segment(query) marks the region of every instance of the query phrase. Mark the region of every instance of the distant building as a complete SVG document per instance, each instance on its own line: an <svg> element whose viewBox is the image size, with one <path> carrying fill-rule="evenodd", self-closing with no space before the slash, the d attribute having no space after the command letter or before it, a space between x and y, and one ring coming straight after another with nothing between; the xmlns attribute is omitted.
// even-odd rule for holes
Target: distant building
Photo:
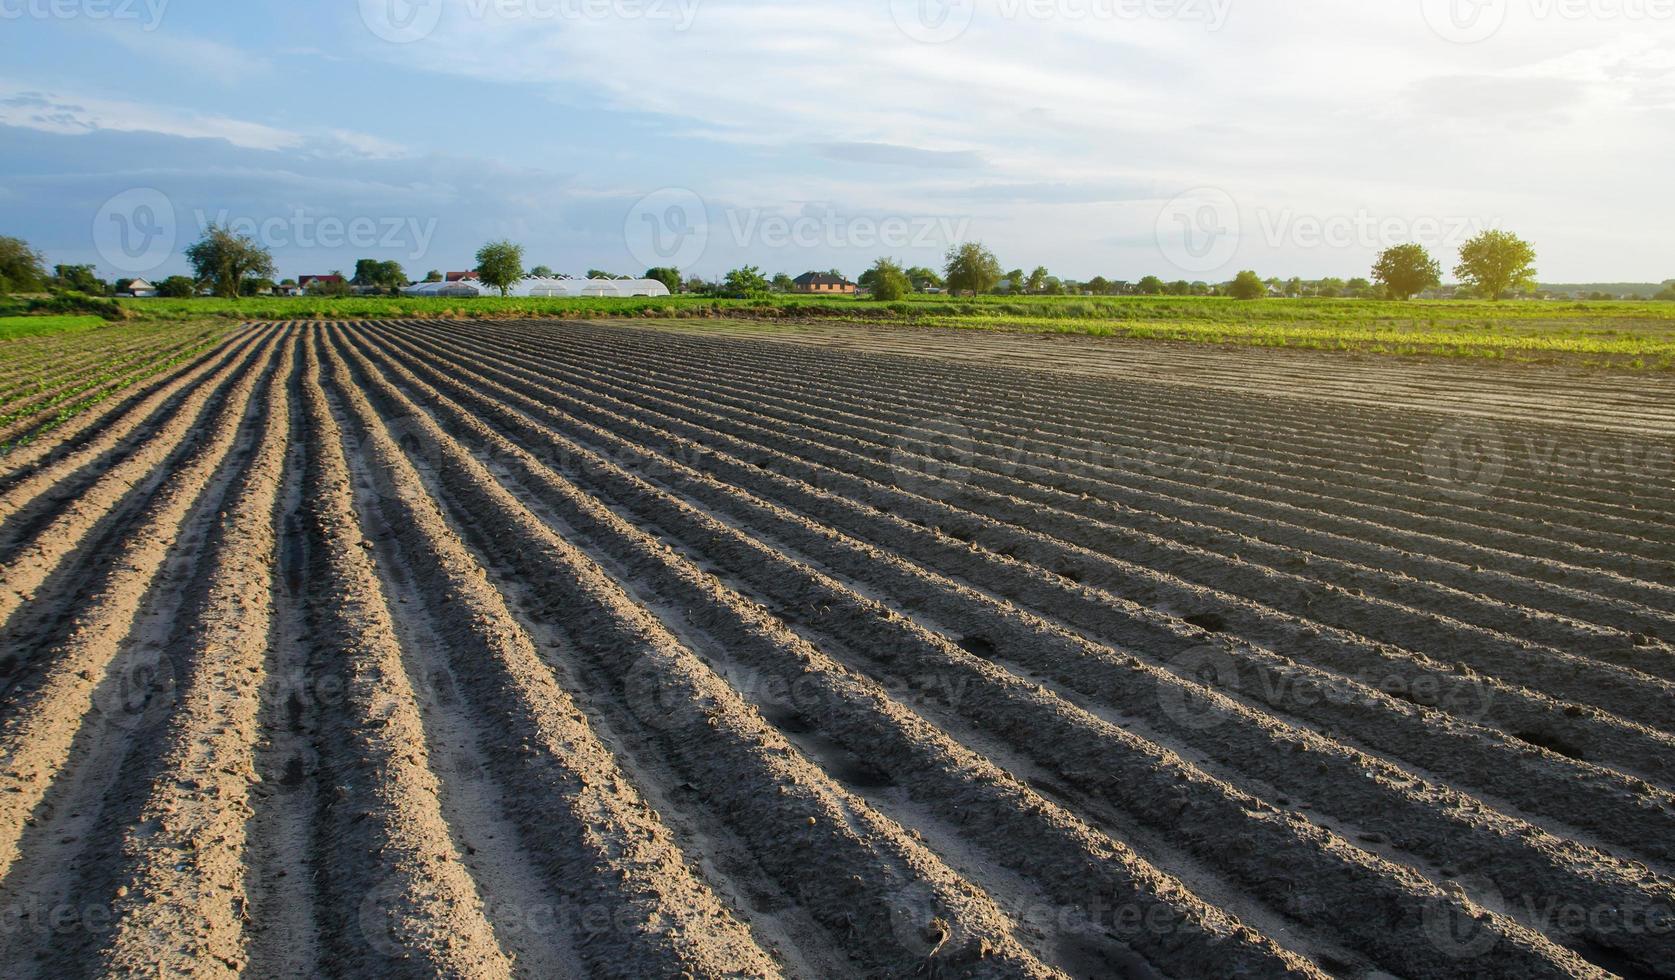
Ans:
<svg viewBox="0 0 1675 980"><path fill-rule="evenodd" d="M856 284L840 276L834 276L826 273L808 272L796 278L793 282L795 292L805 294L835 294L854 295L857 290Z"/></svg>
<svg viewBox="0 0 1675 980"><path fill-rule="evenodd" d="M346 282L344 276L332 274L334 275L307 275L299 276L297 282L299 291L305 291L316 285L324 286L342 284Z"/></svg>
<svg viewBox="0 0 1675 980"><path fill-rule="evenodd" d="M451 283L478 278L478 272L474 270L469 271L457 272L447 272L443 281Z"/></svg>
<svg viewBox="0 0 1675 980"><path fill-rule="evenodd" d="M142 278L131 280L124 294L137 298L152 298L158 295L157 286Z"/></svg>

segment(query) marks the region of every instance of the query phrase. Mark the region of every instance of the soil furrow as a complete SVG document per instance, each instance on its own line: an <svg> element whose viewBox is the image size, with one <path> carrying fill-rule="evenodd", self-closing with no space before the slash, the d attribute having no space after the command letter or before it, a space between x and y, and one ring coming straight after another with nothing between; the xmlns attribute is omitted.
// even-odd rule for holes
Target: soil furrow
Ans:
<svg viewBox="0 0 1675 980"><path fill-rule="evenodd" d="M619 690L632 676L645 676L664 694L658 715L641 723L655 726L668 748L690 768L694 783L753 847L759 860L785 884L861 965L873 970L910 972L931 966L960 974L1057 976L1011 938L1014 927L988 900L907 835L811 765L728 686L627 596L593 563L532 516L471 457L420 414L396 410L428 434L432 460L446 493L468 495L469 507L449 507L457 519L491 520L501 536L518 541L525 562L546 570L543 594L570 619L565 628L578 650L611 675ZM926 896L931 912L920 930L891 929L891 907L903 892ZM389 405L401 406L401 397L360 370L354 376ZM926 940L933 926L943 932L933 943ZM344 387L359 391L345 376Z"/></svg>
<svg viewBox="0 0 1675 980"><path fill-rule="evenodd" d="M1318 587L1304 591L1312 614L1323 618L1327 626L1343 619L1314 611L1315 607L1349 609L1354 625L1378 638L1404 631L1429 640L1418 649L1445 649L1470 667L1521 684L1528 684L1570 700L1594 704L1649 725L1668 725L1675 681L1653 681L1644 674L1613 665L1589 663L1550 647L1538 650L1480 629L1439 621L1433 616L1398 621L1401 631L1390 625L1374 631L1367 624L1379 619L1360 610L1384 608L1387 621L1392 604ZM827 441L814 443L806 426L799 434L784 436L776 448L872 477L880 483L903 485L925 484L923 492L944 500L963 504L974 497L979 501L971 509L1026 526L1036 526L1045 515L1038 506L1044 501L1056 505L1060 524L1083 545L1121 538L1123 522L1114 518L1096 525L1070 509L1086 502L1088 496L1044 489L1027 500L1006 497L1001 491L1020 489L1015 481L997 480L981 489L967 484L982 484L975 474L959 473L966 480L945 480L937 471L945 464L898 445L891 452L882 434L860 452L825 448ZM773 439L758 425L714 416L709 421L726 431L754 436L758 441ZM1143 562L1157 554L1154 550L1130 556ZM1621 642L1625 651L1633 646L1626 637Z"/></svg>
<svg viewBox="0 0 1675 980"><path fill-rule="evenodd" d="M1128 629L1115 635L1138 650L1178 641L1183 625L1199 636L1206 615L1215 615L1216 628L1364 680L1364 684L1464 715L1467 721L1490 719L1506 729L1592 759L1648 769L1663 776L1657 762L1666 756L1665 737L1610 721L1594 712L1577 713L1549 700L1533 697L1466 672L1367 644L1354 637L1321 631L1305 623L1287 624L1200 590L1183 589L1138 564L1111 564L1080 549L1063 549L1037 534L988 520L963 520L946 506L896 489L894 484L919 485L932 477L899 470L881 475L888 485L857 479L819 465L801 466L776 453L710 430L686 426L666 415L619 401L597 384L587 389L588 403L572 400L551 387L529 388L526 375L518 375L521 388L540 392L549 404L563 404L569 418L597 418L600 405L612 405L696 437L713 449L732 449L762 473L777 471L872 506L986 545L996 553L1036 562L1062 580L1069 569L1081 582L1110 590L1094 599L1094 605L1125 611L1126 615L1103 614L1106 629L1137 617L1150 622L1151 636ZM1323 690L1317 678L1299 684L1294 674L1291 680L1244 685L1250 690L1299 691L1313 696ZM1044 521L1046 514L1021 510L1011 515L1018 526L1046 527L1076 537L1076 526ZM1140 599L1147 607L1173 608L1187 623L1159 624L1160 614L1121 597ZM675 459L695 460L677 450ZM1341 725L1341 717L1321 720Z"/></svg>
<svg viewBox="0 0 1675 980"><path fill-rule="evenodd" d="M1214 859L1294 913L1304 907L1330 908L1329 889L1345 889L1362 908L1384 907L1391 923L1411 922L1416 933L1406 941L1391 938L1402 930L1383 924L1375 935L1355 922L1335 921L1334 926L1400 969L1436 969L1441 953L1418 937L1421 909L1448 901L1440 890L1414 875L1353 848L1301 820L1287 817L1202 775L1176 758L986 665L943 640L906 623L815 574L782 565L774 569L790 602L837 617L856 646L907 657L924 669L953 671L987 686L980 697L968 692L955 707L979 725L1017 737L1026 726L1040 742L1025 749L1065 777L1110 794L1106 778L1125 787L1119 805L1192 838L1197 820L1214 821L1221 827L1240 826L1266 858L1217 850ZM1502 939L1496 955L1509 971L1565 969L1587 970L1582 961L1508 921L1492 920ZM1273 871L1261 869L1264 861L1281 855L1293 867L1308 866L1307 886L1294 879L1283 897L1264 885ZM628 499L656 500L656 493L600 459L584 470L603 479L616 474L630 487L616 492ZM715 522L686 507L686 519L725 534ZM1147 787L1165 787L1178 804L1148 797ZM1476 917L1476 909L1462 904L1459 913ZM426 392L426 401L439 406L444 401Z"/></svg>

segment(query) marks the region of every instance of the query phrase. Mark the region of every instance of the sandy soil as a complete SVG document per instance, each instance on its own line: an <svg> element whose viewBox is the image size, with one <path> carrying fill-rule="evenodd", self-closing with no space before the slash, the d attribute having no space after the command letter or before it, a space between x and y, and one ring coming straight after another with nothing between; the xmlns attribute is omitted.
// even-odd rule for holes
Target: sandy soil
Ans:
<svg viewBox="0 0 1675 980"><path fill-rule="evenodd" d="M7 975L740 977L1675 976L1675 392L1660 378L1057 338L813 326L770 335L676 325L406 322L256 325L0 462L0 959Z"/></svg>

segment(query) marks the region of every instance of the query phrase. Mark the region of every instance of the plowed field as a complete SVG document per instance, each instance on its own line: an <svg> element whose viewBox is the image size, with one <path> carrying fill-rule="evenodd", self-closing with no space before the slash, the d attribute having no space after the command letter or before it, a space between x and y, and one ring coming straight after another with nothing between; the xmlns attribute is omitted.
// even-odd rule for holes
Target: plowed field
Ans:
<svg viewBox="0 0 1675 980"><path fill-rule="evenodd" d="M0 458L0 954L4 975L791 977L1675 976L1675 389L1662 378L1365 362L1321 355L915 333L771 339L581 323L405 322L254 324Z"/></svg>

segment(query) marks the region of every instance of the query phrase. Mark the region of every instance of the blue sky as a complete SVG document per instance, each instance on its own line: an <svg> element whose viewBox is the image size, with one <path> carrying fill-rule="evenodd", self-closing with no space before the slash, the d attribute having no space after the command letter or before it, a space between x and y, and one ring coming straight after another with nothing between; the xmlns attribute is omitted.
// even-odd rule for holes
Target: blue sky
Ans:
<svg viewBox="0 0 1675 980"><path fill-rule="evenodd" d="M271 246L284 276L351 268L358 257L400 260L410 274L466 268L481 242L506 236L526 245L528 260L570 274L671 264L709 276L745 262L792 273L835 266L856 275L880 254L934 266L951 241L982 239L1008 268L1042 265L1070 277L1226 279L1241 267L1280 276L1364 275L1381 246L1418 239L1451 266L1458 242L1483 227L1508 227L1536 243L1544 281L1661 280L1675 275L1668 174L1675 159L1675 0L704 0L0 0L0 233L24 236L55 262L94 262L106 276L184 272L180 251L208 220L229 221Z"/></svg>

